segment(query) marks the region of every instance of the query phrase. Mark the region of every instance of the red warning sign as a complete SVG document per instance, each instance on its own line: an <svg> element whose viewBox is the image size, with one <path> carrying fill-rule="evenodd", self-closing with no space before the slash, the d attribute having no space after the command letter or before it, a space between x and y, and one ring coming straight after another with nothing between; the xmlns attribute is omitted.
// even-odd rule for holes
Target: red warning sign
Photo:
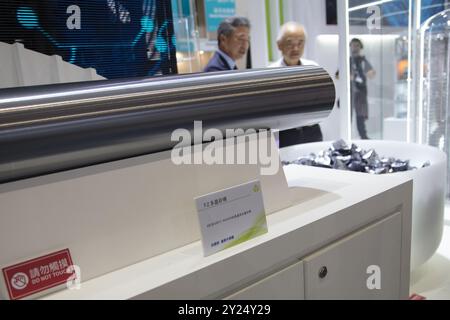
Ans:
<svg viewBox="0 0 450 320"><path fill-rule="evenodd" d="M37 293L57 286L66 283L69 278L73 280L76 276L69 249L63 250L5 268L2 270L4 278L9 295L12 300L20 299Z"/></svg>

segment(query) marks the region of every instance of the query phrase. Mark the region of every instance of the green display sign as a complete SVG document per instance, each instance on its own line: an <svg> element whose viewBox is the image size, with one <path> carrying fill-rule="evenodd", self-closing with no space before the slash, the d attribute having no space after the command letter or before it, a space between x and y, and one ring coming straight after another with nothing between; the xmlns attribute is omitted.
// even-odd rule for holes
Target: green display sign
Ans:
<svg viewBox="0 0 450 320"><path fill-rule="evenodd" d="M216 32L221 22L225 19L229 17L235 16L236 12L236 5L235 0L205 0L205 11L207 30L209 32Z"/></svg>
<svg viewBox="0 0 450 320"><path fill-rule="evenodd" d="M174 27L175 35L175 39L177 52L180 52L193 54L197 49L195 44L195 40L191 34L195 27L191 13L190 3L189 0L172 0L173 23Z"/></svg>

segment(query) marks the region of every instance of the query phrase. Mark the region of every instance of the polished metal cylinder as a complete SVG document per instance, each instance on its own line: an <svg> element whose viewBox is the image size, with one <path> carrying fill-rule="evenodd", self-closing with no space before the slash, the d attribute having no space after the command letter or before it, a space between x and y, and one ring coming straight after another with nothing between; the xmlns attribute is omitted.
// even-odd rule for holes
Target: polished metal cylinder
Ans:
<svg viewBox="0 0 450 320"><path fill-rule="evenodd" d="M7 182L168 150L177 144L171 140L172 132L178 128L193 131L194 121L203 121L203 129L267 129L280 130L319 123L329 115L335 103L335 87L328 73L320 67L307 67L281 68L197 74L116 81L104 81L5 89L0 90L0 183Z"/></svg>

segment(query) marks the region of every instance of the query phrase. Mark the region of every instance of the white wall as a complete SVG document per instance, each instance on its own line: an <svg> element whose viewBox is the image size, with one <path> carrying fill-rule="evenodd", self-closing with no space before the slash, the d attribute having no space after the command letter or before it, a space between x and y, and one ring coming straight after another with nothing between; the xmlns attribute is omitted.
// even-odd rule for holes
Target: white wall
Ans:
<svg viewBox="0 0 450 320"><path fill-rule="evenodd" d="M326 22L326 8L324 0L284 0L284 9L285 21L295 21L304 25L307 31L308 35L307 45L305 49L305 57L314 60L316 57L316 49L314 43L319 35L328 34L338 34L339 30L337 26L327 25Z"/></svg>
<svg viewBox="0 0 450 320"><path fill-rule="evenodd" d="M254 68L263 68L267 66L269 62L268 48L266 19L265 4L265 0L236 0L236 11L237 15L241 15L250 19L252 25L251 34L251 43L252 63Z"/></svg>
<svg viewBox="0 0 450 320"><path fill-rule="evenodd" d="M339 56L338 52L339 48L339 35L321 35L317 36L313 47L315 53L314 60L332 76L335 82L336 92L337 97L339 97L339 93L338 91L340 87L334 76L339 64ZM321 127L324 138L325 141L336 140L341 137L340 126L341 109L339 109L336 104L329 117L321 123Z"/></svg>

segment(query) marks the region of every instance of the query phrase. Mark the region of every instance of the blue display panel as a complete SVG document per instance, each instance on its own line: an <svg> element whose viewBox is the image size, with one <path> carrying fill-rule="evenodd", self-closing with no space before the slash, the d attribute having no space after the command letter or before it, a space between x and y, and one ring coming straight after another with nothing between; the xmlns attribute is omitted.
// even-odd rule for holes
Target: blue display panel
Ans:
<svg viewBox="0 0 450 320"><path fill-rule="evenodd" d="M170 0L25 0L0 0L0 41L8 43L22 42L26 48L50 55L59 55L66 61L84 68L91 67L96 69L98 74L109 79L159 75L177 73L175 39Z"/></svg>

